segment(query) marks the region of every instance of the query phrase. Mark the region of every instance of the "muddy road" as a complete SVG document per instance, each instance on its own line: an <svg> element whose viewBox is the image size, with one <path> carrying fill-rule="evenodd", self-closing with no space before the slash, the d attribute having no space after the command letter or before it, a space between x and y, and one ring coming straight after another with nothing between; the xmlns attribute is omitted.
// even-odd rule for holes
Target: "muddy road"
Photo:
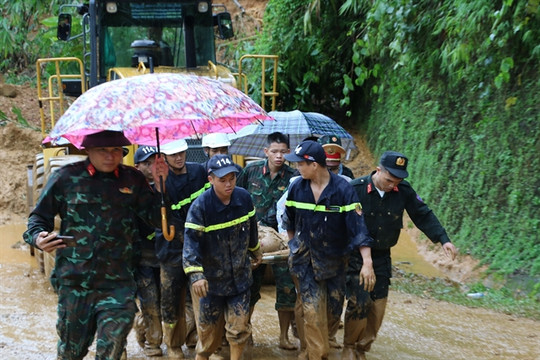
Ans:
<svg viewBox="0 0 540 360"><path fill-rule="evenodd" d="M470 308L422 298L391 291L385 319L378 338L367 359L425 359L429 360L452 359L522 359L535 360L540 359L540 322L520 318L476 308ZM24 224L0 226L0 360L22 360L55 359L56 334L55 330L56 312L56 299L47 281L39 271L36 259L30 257L28 248L20 241ZM265 285L260 302L256 306L253 320L255 345L244 359L296 359L298 352L281 350L277 347L279 331L276 312L274 308L274 289ZM393 258L413 265L413 270L429 275L437 275L437 270L425 264L419 258L401 257L408 252L400 249ZM132 331L128 340L128 359L133 360L146 358L137 344ZM340 352L333 350L329 359L340 359ZM194 358L194 352L185 348L186 358ZM343 330L339 330L337 338L342 339ZM94 359L92 351L85 359Z"/></svg>

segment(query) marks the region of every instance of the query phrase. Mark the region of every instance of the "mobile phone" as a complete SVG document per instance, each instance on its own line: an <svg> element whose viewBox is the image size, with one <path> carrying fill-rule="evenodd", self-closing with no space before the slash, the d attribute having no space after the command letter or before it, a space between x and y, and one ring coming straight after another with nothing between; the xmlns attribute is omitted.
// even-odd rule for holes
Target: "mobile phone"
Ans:
<svg viewBox="0 0 540 360"><path fill-rule="evenodd" d="M57 235L55 239L61 239L65 245L69 247L73 247L76 246L76 241L74 237L75 236Z"/></svg>

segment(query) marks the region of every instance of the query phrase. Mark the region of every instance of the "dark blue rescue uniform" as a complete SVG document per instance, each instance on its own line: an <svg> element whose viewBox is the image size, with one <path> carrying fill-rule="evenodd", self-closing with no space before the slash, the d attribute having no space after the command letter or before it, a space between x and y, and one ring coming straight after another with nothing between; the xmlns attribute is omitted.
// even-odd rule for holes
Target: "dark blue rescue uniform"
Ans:
<svg viewBox="0 0 540 360"><path fill-rule="evenodd" d="M251 334L251 327L248 322L249 314L249 288L252 282L250 254L260 250L255 212L250 195L245 189L236 187L232 193L230 202L227 206L220 201L212 188L197 198L190 208L185 226L183 257L184 272L189 276L191 284L201 279L208 280L208 295L199 299L199 311L194 311L199 317L199 342L197 346L197 354L209 357L221 343L221 330L223 326L221 320L224 315L226 322L226 337L230 344L245 344Z"/></svg>
<svg viewBox="0 0 540 360"><path fill-rule="evenodd" d="M316 322L321 313L327 313L330 326L339 322L343 306L345 285L345 270L348 257L352 250L358 252L361 246L371 246L372 240L368 235L357 196L348 181L330 172L330 180L316 204L310 185L310 181L300 178L292 183L289 189L283 221L285 230L294 231L294 237L289 242L290 253L289 262L291 272L298 280L299 292L303 306L305 338L310 358L328 357L328 325ZM321 308L327 298L327 309Z"/></svg>
<svg viewBox="0 0 540 360"><path fill-rule="evenodd" d="M175 225L175 235L172 241L165 240L161 229L156 229L156 254L159 260L161 268L161 310L165 333L165 340L167 347L181 351L181 347L185 342L186 331L185 314L185 302L187 283L187 279L182 267L182 257L184 226L189 208L194 200L204 192L209 187L206 171L199 163L185 163L186 173L178 175L170 170L165 184L167 194L171 202L172 215L169 220L169 224Z"/></svg>

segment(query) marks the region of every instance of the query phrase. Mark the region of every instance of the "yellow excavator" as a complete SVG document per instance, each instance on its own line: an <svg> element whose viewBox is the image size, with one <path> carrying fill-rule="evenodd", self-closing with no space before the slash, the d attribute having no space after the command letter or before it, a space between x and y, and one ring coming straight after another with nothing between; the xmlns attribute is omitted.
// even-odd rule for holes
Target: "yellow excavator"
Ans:
<svg viewBox="0 0 540 360"><path fill-rule="evenodd" d="M234 70L216 61L216 40L225 41L234 37L232 18L224 5L212 4L212 0L119 0L115 1L92 0L81 4L66 4L59 7L57 39L66 42L66 52L77 52L65 57L37 59L37 88L43 139L48 134L58 119L75 99L89 88L108 81L150 73L185 73L217 79L248 93L248 75L243 68L244 64L259 61L261 74L259 97L261 106L269 111L275 110L277 94L277 73L278 57L274 55L243 55ZM59 145L44 145L42 153L37 154L29 172L28 207L32 209L49 175L63 165L82 159L85 155L67 142ZM206 161L199 139L188 139L187 161ZM40 254L40 266L48 276L54 264L54 256ZM128 151L123 163L133 165L134 145ZM243 166L245 159L232 153L234 161Z"/></svg>

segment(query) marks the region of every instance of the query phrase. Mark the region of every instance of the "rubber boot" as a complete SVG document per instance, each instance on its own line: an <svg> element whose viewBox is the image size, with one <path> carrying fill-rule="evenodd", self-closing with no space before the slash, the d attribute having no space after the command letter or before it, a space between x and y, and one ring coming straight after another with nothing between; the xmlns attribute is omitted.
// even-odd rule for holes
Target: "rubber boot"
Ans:
<svg viewBox="0 0 540 360"><path fill-rule="evenodd" d="M230 344L230 359L233 360L240 360L242 356L243 351L245 344Z"/></svg>
<svg viewBox="0 0 540 360"><path fill-rule="evenodd" d="M344 346L342 352L341 360L357 360L358 358L356 350L354 346Z"/></svg>
<svg viewBox="0 0 540 360"><path fill-rule="evenodd" d="M137 342L142 349L144 349L146 341L146 334L145 336L146 330L146 326L141 312L137 312L135 316L135 318L133 328L135 332Z"/></svg>
<svg viewBox="0 0 540 360"><path fill-rule="evenodd" d="M365 331L367 324L367 318L357 320L357 319L352 320L346 318L344 325L344 339L343 337L344 348L349 347L355 347L358 341L360 340L361 336Z"/></svg>
<svg viewBox="0 0 540 360"><path fill-rule="evenodd" d="M342 345L337 342L336 335L340 325L341 320L340 317L333 318L329 312L328 317L328 335L329 345L331 348L340 349L342 348Z"/></svg>
<svg viewBox="0 0 540 360"><path fill-rule="evenodd" d="M182 326L175 322L176 323L163 323L163 340L167 347L167 354L169 358L174 359L183 359L184 355L181 347L184 341L183 339L180 344L177 339L179 338L178 333L180 331L184 331L185 334L185 328L181 329Z"/></svg>
<svg viewBox="0 0 540 360"><path fill-rule="evenodd" d="M357 343L357 349L360 355L369 351L372 343L375 341L378 332L382 324L383 319L387 302L387 298L375 300L368 314L367 320L367 324Z"/></svg>
<svg viewBox="0 0 540 360"><path fill-rule="evenodd" d="M295 321L297 334L300 341L300 354L307 349L307 345L305 340L304 323L303 311L301 299L299 291L299 287L298 280L295 276L292 276L293 281L295 284L297 294L294 311L294 319ZM299 355L299 359L301 359L301 355ZM306 355L307 357L307 352Z"/></svg>
<svg viewBox="0 0 540 360"><path fill-rule="evenodd" d="M198 338L197 335L197 330L194 311L193 306L191 301L186 301L185 318L186 316L186 346L189 348L193 348L196 346Z"/></svg>

